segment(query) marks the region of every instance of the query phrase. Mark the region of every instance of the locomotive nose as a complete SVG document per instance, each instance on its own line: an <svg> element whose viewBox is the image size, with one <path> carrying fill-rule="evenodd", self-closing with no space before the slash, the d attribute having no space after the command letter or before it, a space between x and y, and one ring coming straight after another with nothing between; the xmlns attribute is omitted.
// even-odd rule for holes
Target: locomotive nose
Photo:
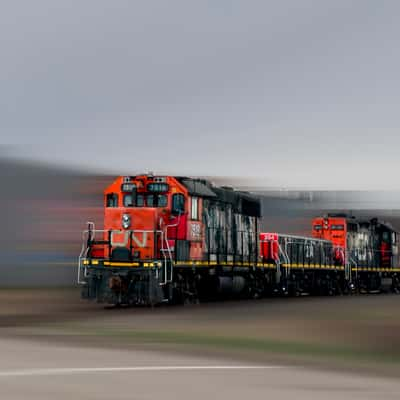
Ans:
<svg viewBox="0 0 400 400"><path fill-rule="evenodd" d="M129 208L119 209L119 211L112 221L113 222L111 232L111 258L116 261L122 261L145 260L154 259L156 255L156 244L158 240L159 233L156 228L157 214L156 209L150 208Z"/></svg>

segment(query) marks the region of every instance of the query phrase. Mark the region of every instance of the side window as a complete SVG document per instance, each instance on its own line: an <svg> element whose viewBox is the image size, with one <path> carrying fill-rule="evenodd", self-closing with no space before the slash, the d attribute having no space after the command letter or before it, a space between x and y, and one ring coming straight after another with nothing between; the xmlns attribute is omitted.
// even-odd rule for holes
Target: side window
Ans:
<svg viewBox="0 0 400 400"><path fill-rule="evenodd" d="M194 220L198 220L199 218L198 201L198 197L192 197L191 200L191 219Z"/></svg>
<svg viewBox="0 0 400 400"><path fill-rule="evenodd" d="M172 196L172 214L177 215L184 214L185 210L185 198L183 194L177 193Z"/></svg>
<svg viewBox="0 0 400 400"><path fill-rule="evenodd" d="M383 232L382 237L383 242L388 243L390 243L390 236L388 232Z"/></svg>
<svg viewBox="0 0 400 400"><path fill-rule="evenodd" d="M111 194L107 194L106 203L106 207L118 207L118 195L115 193L109 193Z"/></svg>

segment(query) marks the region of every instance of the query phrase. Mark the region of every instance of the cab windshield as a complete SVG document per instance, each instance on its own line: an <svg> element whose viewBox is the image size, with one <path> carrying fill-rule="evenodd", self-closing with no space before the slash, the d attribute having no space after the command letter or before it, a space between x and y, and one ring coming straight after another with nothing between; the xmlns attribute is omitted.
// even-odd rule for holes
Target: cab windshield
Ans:
<svg viewBox="0 0 400 400"><path fill-rule="evenodd" d="M168 198L166 194L138 193L136 197L136 204L134 204L132 194L124 194L124 206L127 207L167 207L168 203Z"/></svg>

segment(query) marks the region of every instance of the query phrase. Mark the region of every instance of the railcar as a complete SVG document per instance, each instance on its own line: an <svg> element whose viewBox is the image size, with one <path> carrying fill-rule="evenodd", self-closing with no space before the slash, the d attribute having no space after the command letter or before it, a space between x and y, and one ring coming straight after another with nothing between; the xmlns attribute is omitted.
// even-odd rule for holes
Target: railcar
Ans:
<svg viewBox="0 0 400 400"><path fill-rule="evenodd" d="M343 293L345 289L345 267L335 259L335 249L331 241L325 239L274 233L260 233L260 242L261 256L263 262L271 262L275 265L276 273L276 277L275 282L278 284L272 292L280 292L284 294L294 295L317 294L331 294Z"/></svg>

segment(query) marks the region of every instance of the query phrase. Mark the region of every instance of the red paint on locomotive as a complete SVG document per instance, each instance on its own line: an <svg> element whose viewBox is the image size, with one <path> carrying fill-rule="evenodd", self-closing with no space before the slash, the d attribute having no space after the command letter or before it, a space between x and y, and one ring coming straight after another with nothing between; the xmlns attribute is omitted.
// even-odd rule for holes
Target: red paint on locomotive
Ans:
<svg viewBox="0 0 400 400"><path fill-rule="evenodd" d="M334 253L333 255L335 263L341 265L345 265L345 257L347 245L347 239L348 225L346 217L331 217L319 217L314 219L312 223L312 236L315 238L328 240L332 242L334 249Z"/></svg>
<svg viewBox="0 0 400 400"><path fill-rule="evenodd" d="M279 260L279 252L278 233L260 233L259 238L260 236L260 255L263 261L273 261L275 262Z"/></svg>
<svg viewBox="0 0 400 400"><path fill-rule="evenodd" d="M312 236L315 238L323 239L332 241L333 245L341 248L345 249L347 244L347 240L346 242L348 228L347 223L347 219L343 217L318 217L313 220Z"/></svg>

